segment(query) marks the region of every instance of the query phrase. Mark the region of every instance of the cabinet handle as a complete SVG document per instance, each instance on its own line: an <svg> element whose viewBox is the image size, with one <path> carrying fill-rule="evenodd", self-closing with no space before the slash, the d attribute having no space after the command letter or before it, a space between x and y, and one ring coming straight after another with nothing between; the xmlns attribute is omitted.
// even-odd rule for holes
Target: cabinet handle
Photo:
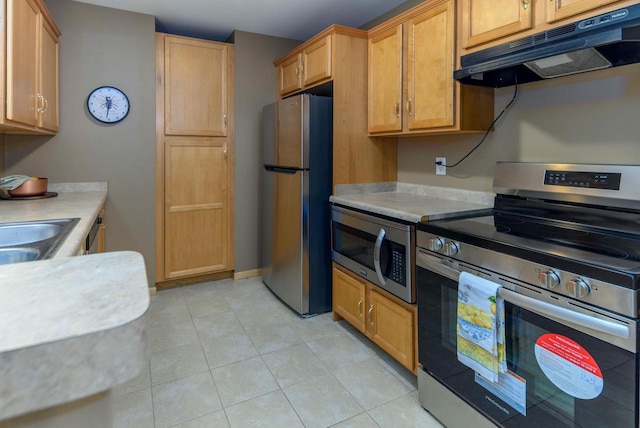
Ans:
<svg viewBox="0 0 640 428"><path fill-rule="evenodd" d="M228 119L226 114L224 114L223 117L223 125L226 129L228 124Z"/></svg>
<svg viewBox="0 0 640 428"><path fill-rule="evenodd" d="M410 97L406 105L407 111L410 117L411 115L412 117L412 100Z"/></svg>
<svg viewBox="0 0 640 428"><path fill-rule="evenodd" d="M368 317L369 323L372 327L374 324L372 318L372 312L374 308L374 305L372 304L369 309L368 312Z"/></svg>
<svg viewBox="0 0 640 428"><path fill-rule="evenodd" d="M43 113L44 103L43 99L45 98L39 93L37 93L38 103L37 112L39 113Z"/></svg>
<svg viewBox="0 0 640 428"><path fill-rule="evenodd" d="M48 99L47 101L46 97L42 96L42 98L44 102L42 113L46 112L48 109Z"/></svg>
<svg viewBox="0 0 640 428"><path fill-rule="evenodd" d="M227 163L227 150L226 148L223 152L223 158L225 163Z"/></svg>
<svg viewBox="0 0 640 428"><path fill-rule="evenodd" d="M357 308L359 317L361 318L363 317L363 313L361 307L362 309L363 299L361 298L358 303L358 304Z"/></svg>
<svg viewBox="0 0 640 428"><path fill-rule="evenodd" d="M522 6L523 4L523 9L528 9L529 5L529 0L521 0Z"/></svg>
<svg viewBox="0 0 640 428"><path fill-rule="evenodd" d="M398 118L400 117L400 101L398 100L395 105L395 111Z"/></svg>

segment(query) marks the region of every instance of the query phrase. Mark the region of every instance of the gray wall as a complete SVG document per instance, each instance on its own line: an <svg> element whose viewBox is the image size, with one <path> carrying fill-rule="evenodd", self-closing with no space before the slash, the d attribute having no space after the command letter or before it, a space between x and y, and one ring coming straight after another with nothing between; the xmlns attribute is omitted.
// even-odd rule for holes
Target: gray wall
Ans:
<svg viewBox="0 0 640 428"><path fill-rule="evenodd" d="M407 1L392 9L386 13L372 20L360 27L361 29L368 30L384 22L417 5L424 2L426 0L407 0Z"/></svg>
<svg viewBox="0 0 640 428"><path fill-rule="evenodd" d="M480 140L481 135L412 138L400 139L398 159L398 180L413 183L491 191L495 161L562 162L628 164L640 164L640 64L520 85L516 101L496 126L483 145L457 167L447 170L447 176L435 176L435 156L446 156L449 166L463 157ZM499 113L512 97L514 87L496 89L495 94L495 115Z"/></svg>
<svg viewBox="0 0 640 428"><path fill-rule="evenodd" d="M261 128L262 106L275 101L275 69L273 61L291 50L302 42L298 41L239 31L235 31L233 37L235 45L235 271L240 272L261 268L260 242L262 149L261 142Z"/></svg>
<svg viewBox="0 0 640 428"><path fill-rule="evenodd" d="M47 0L46 3L62 33L60 43L60 132L52 137L6 135L6 174L21 173L48 177L51 182L83 182L108 181L106 250L110 251L121 250L135 250L143 254L150 282L154 283L155 255L155 25L153 16L127 12L66 0ZM128 95L131 105L130 113L124 121L114 125L104 125L92 120L86 112L85 103L90 90L103 85L117 86Z"/></svg>

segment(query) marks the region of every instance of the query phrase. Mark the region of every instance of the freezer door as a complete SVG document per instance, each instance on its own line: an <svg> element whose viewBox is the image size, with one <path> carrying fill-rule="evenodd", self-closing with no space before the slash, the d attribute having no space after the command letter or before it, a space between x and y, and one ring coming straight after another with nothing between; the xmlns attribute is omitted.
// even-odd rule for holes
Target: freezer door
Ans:
<svg viewBox="0 0 640 428"><path fill-rule="evenodd" d="M301 95L282 100L277 103L277 120L275 133L276 151L276 165L303 168L309 164L304 162L304 155L306 152L303 147L303 125L302 114L305 97Z"/></svg>

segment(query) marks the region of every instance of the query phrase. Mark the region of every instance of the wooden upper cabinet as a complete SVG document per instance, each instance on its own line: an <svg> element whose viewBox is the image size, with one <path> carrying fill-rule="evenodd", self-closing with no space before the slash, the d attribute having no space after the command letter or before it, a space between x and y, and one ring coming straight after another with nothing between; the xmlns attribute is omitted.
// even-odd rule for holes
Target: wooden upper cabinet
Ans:
<svg viewBox="0 0 640 428"><path fill-rule="evenodd" d="M40 57L41 61L40 86L41 100L44 104L41 110L38 125L41 128L53 131L59 131L59 111L58 107L59 99L59 48L58 37L54 30L46 20L42 20L41 25L41 30Z"/></svg>
<svg viewBox="0 0 640 428"><path fill-rule="evenodd" d="M455 61L455 4L453 0L431 0L421 4L369 31L368 118L368 131L370 136L427 134L485 131L493 119L493 89L462 85L452 80Z"/></svg>
<svg viewBox="0 0 640 428"><path fill-rule="evenodd" d="M332 36L325 36L316 42L303 49L302 56L302 69L304 86L308 86L331 77L331 63L332 51L331 44Z"/></svg>
<svg viewBox="0 0 640 428"><path fill-rule="evenodd" d="M549 23L596 9L600 7L615 3L620 0L549 0L545 3L547 4L546 17Z"/></svg>
<svg viewBox="0 0 640 428"><path fill-rule="evenodd" d="M454 54L454 13L447 2L430 10L412 19L407 23L408 39L408 98L406 105L408 129L413 130L428 128L454 126L454 84L453 80Z"/></svg>
<svg viewBox="0 0 640 428"><path fill-rule="evenodd" d="M278 65L277 74L278 72L279 82L278 89L281 94L294 93L302 88L302 77L301 72L302 66L301 57L303 55L299 53L284 61Z"/></svg>
<svg viewBox="0 0 640 428"><path fill-rule="evenodd" d="M368 94L368 128L370 133L392 131L400 131L402 127L401 111L402 97L402 83L403 69L402 65L403 43L403 26L399 25L383 32L369 39L368 46L368 83L369 89Z"/></svg>
<svg viewBox="0 0 640 428"><path fill-rule="evenodd" d="M459 6L458 17L458 55L463 56L467 54L520 39L577 21L625 7L637 3L637 0L456 0Z"/></svg>
<svg viewBox="0 0 640 428"><path fill-rule="evenodd" d="M460 0L461 14L460 30L462 47L467 48L515 34L533 27L533 0ZM553 4L554 0L550 0Z"/></svg>
<svg viewBox="0 0 640 428"><path fill-rule="evenodd" d="M7 94L6 116L8 120L35 127L38 123L38 59L39 9L33 0L8 0L7 7Z"/></svg>
<svg viewBox="0 0 640 428"><path fill-rule="evenodd" d="M60 33L44 4L39 0L7 0L6 5L6 45L2 48L6 49L5 77L6 81L4 96L6 106L0 119L0 126L4 132L37 133L53 134L59 129L58 114L58 40Z"/></svg>
<svg viewBox="0 0 640 428"><path fill-rule="evenodd" d="M227 106L228 88L228 46L222 43L178 37L166 36L165 44L165 135L217 136L226 136L228 116Z"/></svg>
<svg viewBox="0 0 640 428"><path fill-rule="evenodd" d="M332 79L332 43L333 38L331 34L316 37L290 53L285 57L275 62L278 78L278 85L277 89L280 96L284 96L295 93Z"/></svg>

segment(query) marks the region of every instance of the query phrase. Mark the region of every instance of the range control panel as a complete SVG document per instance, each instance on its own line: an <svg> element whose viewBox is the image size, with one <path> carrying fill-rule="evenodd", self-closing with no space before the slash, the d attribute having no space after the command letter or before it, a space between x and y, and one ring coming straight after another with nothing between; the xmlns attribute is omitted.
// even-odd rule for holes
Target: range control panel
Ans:
<svg viewBox="0 0 640 428"><path fill-rule="evenodd" d="M565 171L553 170L546 170L544 177L544 185L553 185L573 187L591 188L613 190L620 190L621 173L593 172Z"/></svg>

